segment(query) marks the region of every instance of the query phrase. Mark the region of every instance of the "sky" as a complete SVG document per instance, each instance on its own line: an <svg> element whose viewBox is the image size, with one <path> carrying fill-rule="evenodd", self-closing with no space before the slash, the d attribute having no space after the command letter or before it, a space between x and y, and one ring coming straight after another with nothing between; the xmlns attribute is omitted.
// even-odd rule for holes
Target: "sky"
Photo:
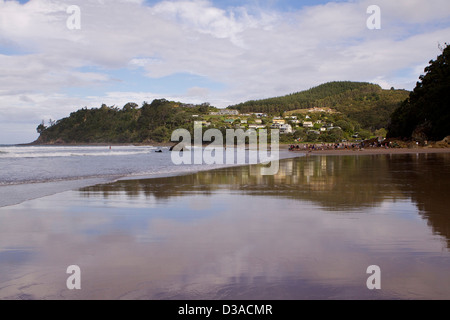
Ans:
<svg viewBox="0 0 450 320"><path fill-rule="evenodd" d="M28 143L38 138L36 128L43 120L47 125L50 119L60 119L83 107L94 108L103 105L122 107L128 102L141 103L161 98L189 103L209 103L220 108L249 100L279 96L308 89L329 81L361 81L375 83L387 89L392 87L412 90L428 63L440 54L439 46L450 41L450 0L352 0L346 1L250 0L246 1L228 0L0 0L0 144ZM380 21L380 29L368 28L368 22ZM379 16L368 10L371 5L379 6ZM79 7L79 12L68 10L73 6Z"/></svg>

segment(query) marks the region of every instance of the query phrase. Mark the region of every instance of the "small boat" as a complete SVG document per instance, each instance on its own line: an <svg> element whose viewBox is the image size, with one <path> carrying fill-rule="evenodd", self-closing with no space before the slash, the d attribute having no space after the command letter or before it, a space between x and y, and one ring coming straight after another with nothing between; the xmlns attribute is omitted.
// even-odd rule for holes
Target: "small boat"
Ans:
<svg viewBox="0 0 450 320"><path fill-rule="evenodd" d="M156 150L155 153L163 153L163 151L161 150Z"/></svg>

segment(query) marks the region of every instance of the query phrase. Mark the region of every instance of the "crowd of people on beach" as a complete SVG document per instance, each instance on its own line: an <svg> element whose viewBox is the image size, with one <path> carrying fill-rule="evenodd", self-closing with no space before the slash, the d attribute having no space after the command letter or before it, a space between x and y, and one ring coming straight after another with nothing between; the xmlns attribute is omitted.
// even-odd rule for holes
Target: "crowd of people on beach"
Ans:
<svg viewBox="0 0 450 320"><path fill-rule="evenodd" d="M290 145L289 151L307 151L340 150L362 150L366 148L383 148L388 149L393 147L391 142L385 141L382 142L373 140L375 141L366 141L359 143L330 143L312 144Z"/></svg>

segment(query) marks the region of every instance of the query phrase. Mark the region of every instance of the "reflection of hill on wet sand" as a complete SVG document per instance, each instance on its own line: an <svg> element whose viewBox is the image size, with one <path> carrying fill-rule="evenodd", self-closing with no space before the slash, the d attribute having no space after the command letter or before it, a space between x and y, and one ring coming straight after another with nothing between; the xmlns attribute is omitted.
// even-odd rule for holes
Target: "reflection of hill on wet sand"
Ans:
<svg viewBox="0 0 450 320"><path fill-rule="evenodd" d="M389 162L389 168L393 181L399 185L404 193L409 196L419 209L419 214L426 219L428 225L432 228L434 233L444 236L447 240L447 247L450 248L450 199L449 195L450 187L450 157L446 155L429 154L418 157L415 155L404 155L403 159L407 161L393 161Z"/></svg>
<svg viewBox="0 0 450 320"><path fill-rule="evenodd" d="M142 196L153 197L161 199L197 193L207 194L220 189L234 190L244 194L260 196L266 195L319 202L323 207L332 210L350 209L375 205L383 201L386 192L392 195L392 189L389 185L387 169L388 169L387 159L374 162L371 157L332 157L321 156L317 157L288 159L281 161L279 174L272 176L263 176L259 174L260 166L248 166L215 170L182 176L144 180L138 180L120 181L114 184L100 185L82 189L84 195L100 194L106 197L113 197L116 192L125 192L129 197Z"/></svg>
<svg viewBox="0 0 450 320"><path fill-rule="evenodd" d="M192 195L197 193L210 194L217 190L228 190L251 196L267 196L315 202L328 211L346 211L379 206L385 200L412 199L435 232L450 239L450 217L448 207L449 202L445 195L450 189L450 155L428 154L430 155L389 155L329 157L325 156L316 156L281 160L279 173L274 176L263 176L259 174L262 167L256 166L249 166L220 169L182 176L144 180L119 181L113 184L92 186L81 190L84 196L100 195L107 198L119 193L124 193L131 198L144 196L159 199Z"/></svg>

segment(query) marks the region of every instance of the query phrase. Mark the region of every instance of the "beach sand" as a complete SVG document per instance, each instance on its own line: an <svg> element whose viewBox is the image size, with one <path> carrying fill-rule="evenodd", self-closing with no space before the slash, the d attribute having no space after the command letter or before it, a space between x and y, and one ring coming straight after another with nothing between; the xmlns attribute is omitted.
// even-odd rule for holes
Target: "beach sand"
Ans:
<svg viewBox="0 0 450 320"><path fill-rule="evenodd" d="M83 188L33 200L0 209L0 299L150 299L154 300L191 299L237 300L272 299L449 299L450 236L447 193L450 187L449 157L445 154L380 156L374 157L331 157L315 152L313 156L280 160L280 172L274 176L261 176L259 166L241 166L172 177L122 181ZM380 265L382 272L382 290L371 291L366 287L367 269L371 265ZM81 290L68 290L66 268L77 264L81 269ZM333 151L335 155L366 154L362 152Z"/></svg>

